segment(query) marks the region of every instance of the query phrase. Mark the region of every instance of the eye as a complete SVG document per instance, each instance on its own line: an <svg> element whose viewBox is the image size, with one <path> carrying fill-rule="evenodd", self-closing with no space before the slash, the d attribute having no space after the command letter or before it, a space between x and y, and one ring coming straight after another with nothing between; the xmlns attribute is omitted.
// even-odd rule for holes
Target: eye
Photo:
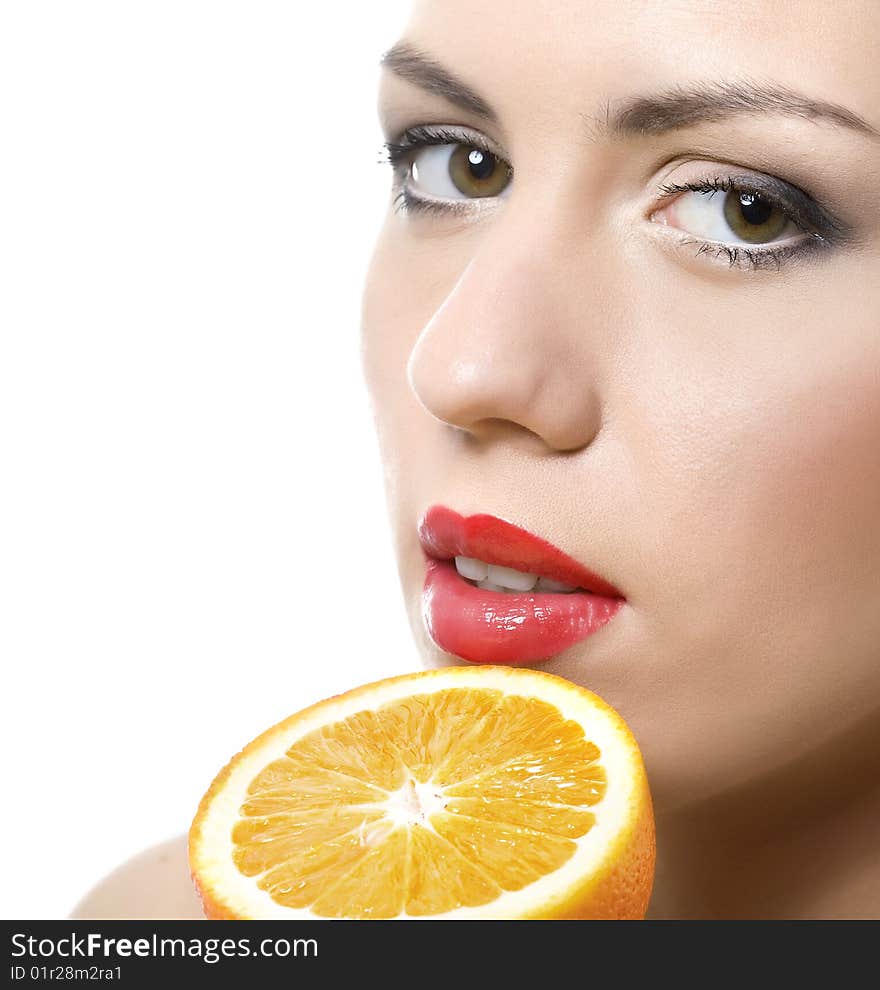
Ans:
<svg viewBox="0 0 880 990"><path fill-rule="evenodd" d="M483 198L500 196L508 187L510 180L510 168L507 163L489 151L472 145L460 144L443 144L422 148L413 155L410 174L410 185L413 192L437 199Z"/></svg>
<svg viewBox="0 0 880 990"><path fill-rule="evenodd" d="M441 125L419 125L408 128L395 140L385 141L384 148L393 171L394 210L440 214L472 210L471 201L497 199L507 195L512 184L513 168L484 135L457 126Z"/></svg>
<svg viewBox="0 0 880 990"><path fill-rule="evenodd" d="M735 188L720 182L682 187L672 187L672 191L679 190L681 194L653 215L652 219L670 225L704 240L737 245L767 245L803 236L804 231L781 206L765 193L741 187Z"/></svg>

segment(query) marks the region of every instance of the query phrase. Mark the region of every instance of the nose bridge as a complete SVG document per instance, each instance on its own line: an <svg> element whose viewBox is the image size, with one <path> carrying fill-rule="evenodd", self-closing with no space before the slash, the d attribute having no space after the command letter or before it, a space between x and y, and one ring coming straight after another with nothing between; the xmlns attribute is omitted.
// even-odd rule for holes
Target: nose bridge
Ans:
<svg viewBox="0 0 880 990"><path fill-rule="evenodd" d="M410 356L408 370L409 382L423 406L437 418L478 435L491 421L508 420L536 434L556 450L573 450L589 444L598 429L600 414L595 368L590 365L585 329L571 322L595 318L595 314L580 316L578 275L572 272L571 253L546 223L538 226L534 214L515 216L513 210L494 221L443 301L422 330Z"/></svg>

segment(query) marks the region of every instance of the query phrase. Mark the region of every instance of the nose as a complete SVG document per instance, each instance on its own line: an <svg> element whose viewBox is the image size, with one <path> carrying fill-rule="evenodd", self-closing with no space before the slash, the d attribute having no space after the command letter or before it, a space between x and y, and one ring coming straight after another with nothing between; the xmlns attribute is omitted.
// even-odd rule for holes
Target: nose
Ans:
<svg viewBox="0 0 880 990"><path fill-rule="evenodd" d="M578 314L570 267L559 264L561 249L539 251L525 230L512 231L501 222L481 240L479 247L417 339L408 361L408 381L419 401L432 416L481 440L497 432L500 420L531 432L555 451L573 452L590 444L600 428L601 403L595 367L582 323L593 320L594 313Z"/></svg>

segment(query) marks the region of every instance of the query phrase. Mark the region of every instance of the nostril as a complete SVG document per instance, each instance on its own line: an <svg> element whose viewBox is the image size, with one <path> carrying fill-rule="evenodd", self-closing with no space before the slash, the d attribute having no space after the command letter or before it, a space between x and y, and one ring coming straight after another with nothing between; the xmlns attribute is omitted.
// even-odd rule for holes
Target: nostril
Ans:
<svg viewBox="0 0 880 990"><path fill-rule="evenodd" d="M428 370L415 353L408 366L408 381L413 393L421 406L432 418L464 435L465 440L481 444L494 443L512 443L518 446L571 454L588 446L598 434L602 422L601 405L597 391L576 380L554 382L546 380L546 376L534 376L531 380L493 365L485 369L461 363L443 365L434 358Z"/></svg>
<svg viewBox="0 0 880 990"><path fill-rule="evenodd" d="M582 333L576 335L562 306L558 286L548 288L546 271L527 264L519 254L496 243L494 252L482 251L467 267L418 335L407 360L406 379L419 404L436 420L463 431L478 442L511 442L551 449L555 452L572 452L587 446L594 438L601 420L596 383L592 376L597 364L581 349Z"/></svg>

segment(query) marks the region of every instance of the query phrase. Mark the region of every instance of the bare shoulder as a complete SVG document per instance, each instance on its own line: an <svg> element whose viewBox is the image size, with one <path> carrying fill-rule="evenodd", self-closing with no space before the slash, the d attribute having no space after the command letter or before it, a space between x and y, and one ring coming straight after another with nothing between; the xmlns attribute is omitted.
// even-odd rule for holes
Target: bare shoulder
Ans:
<svg viewBox="0 0 880 990"><path fill-rule="evenodd" d="M126 861L97 883L78 903L70 915L73 919L96 920L126 919L149 920L188 920L205 918L191 881L187 857L187 836L181 835L149 848Z"/></svg>

